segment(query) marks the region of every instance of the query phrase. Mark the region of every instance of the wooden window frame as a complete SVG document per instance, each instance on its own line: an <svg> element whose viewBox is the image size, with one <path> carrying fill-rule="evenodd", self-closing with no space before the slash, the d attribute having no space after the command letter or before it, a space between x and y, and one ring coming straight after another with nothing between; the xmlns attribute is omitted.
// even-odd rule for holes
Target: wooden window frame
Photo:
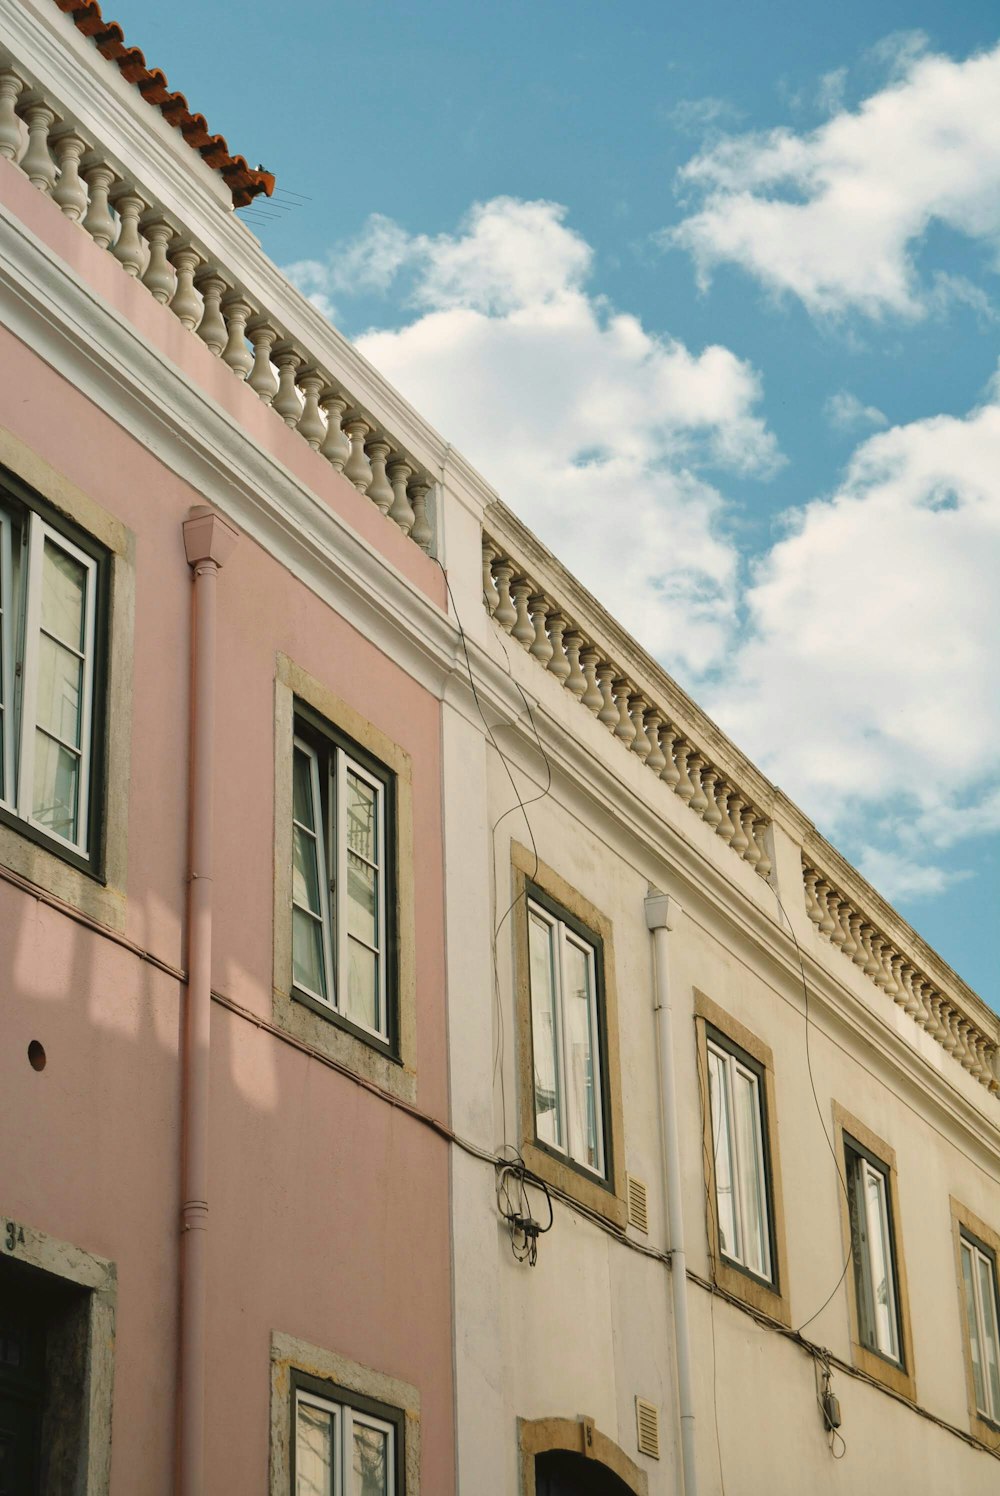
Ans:
<svg viewBox="0 0 1000 1496"><path fill-rule="evenodd" d="M346 1424L355 1414L392 1432L388 1496L406 1496L405 1469L405 1414L403 1409L381 1402L327 1380L294 1368L291 1375L290 1444L291 1478L289 1496L293 1496L297 1477L298 1411L300 1401L331 1410L338 1415L336 1457L341 1473L335 1476L334 1486L335 1496L351 1496L353 1482L347 1480L349 1440Z"/></svg>
<svg viewBox="0 0 1000 1496"><path fill-rule="evenodd" d="M950 1202L959 1315L961 1328L963 1361L965 1370L970 1432L991 1450L1000 1452L1000 1424L983 1416L977 1407L967 1317L961 1259L961 1243L963 1236L993 1256L994 1268L994 1283L998 1293L998 1308L1000 1308L1000 1233L990 1226L955 1197L950 1197Z"/></svg>
<svg viewBox="0 0 1000 1496"><path fill-rule="evenodd" d="M773 1057L772 1050L747 1028L705 994L695 988L694 1007L697 1065L701 1098L703 1161L710 1268L713 1282L726 1293L787 1326L792 1325L787 1280L787 1264ZM768 1282L745 1267L723 1256L720 1246L713 1136L709 1100L708 1043L710 1037L732 1052L758 1076L770 1240L771 1277Z"/></svg>

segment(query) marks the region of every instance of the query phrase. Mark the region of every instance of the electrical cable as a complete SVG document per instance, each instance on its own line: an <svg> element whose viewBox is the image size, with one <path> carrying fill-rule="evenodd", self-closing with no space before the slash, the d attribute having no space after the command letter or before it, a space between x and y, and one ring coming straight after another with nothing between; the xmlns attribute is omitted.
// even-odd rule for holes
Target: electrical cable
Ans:
<svg viewBox="0 0 1000 1496"><path fill-rule="evenodd" d="M528 1262L529 1266L535 1266L537 1259L538 1238L552 1229L554 1218L552 1199L546 1183L528 1169L520 1152L511 1145L504 1145L497 1159L496 1193L498 1210L510 1229L512 1254L517 1262ZM528 1192L529 1187L541 1193L546 1201L548 1220L544 1226L534 1217ZM503 1153L512 1153L513 1159L503 1159Z"/></svg>

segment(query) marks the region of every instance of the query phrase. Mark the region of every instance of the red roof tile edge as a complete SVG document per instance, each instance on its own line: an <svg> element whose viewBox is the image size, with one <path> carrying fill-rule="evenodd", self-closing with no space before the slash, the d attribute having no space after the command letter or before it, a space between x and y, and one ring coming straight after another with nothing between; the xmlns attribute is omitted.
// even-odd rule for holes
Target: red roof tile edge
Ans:
<svg viewBox="0 0 1000 1496"><path fill-rule="evenodd" d="M103 18L98 0L54 0L59 9L70 15L81 34L92 39L101 55L116 64L126 81L135 85L146 101L159 109L168 123L180 131L191 148L197 151L210 167L220 172L231 192L235 208L244 207L260 194L271 195L275 184L274 175L260 167L252 169L243 157L232 156L224 136L211 134L203 115L191 113L184 94L170 90L165 76L159 69L148 69L141 49L126 46L122 29L118 23Z"/></svg>

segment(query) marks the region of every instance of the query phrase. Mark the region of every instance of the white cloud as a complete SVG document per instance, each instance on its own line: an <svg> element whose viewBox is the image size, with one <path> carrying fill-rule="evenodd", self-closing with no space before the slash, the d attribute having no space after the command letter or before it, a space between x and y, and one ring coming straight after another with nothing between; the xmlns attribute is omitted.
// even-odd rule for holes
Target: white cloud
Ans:
<svg viewBox="0 0 1000 1496"><path fill-rule="evenodd" d="M661 111L661 116L667 123L680 132L694 135L703 134L721 126L724 121L733 121L738 118L739 112L731 102L714 96L706 96L701 98L680 100L674 105Z"/></svg>
<svg viewBox="0 0 1000 1496"><path fill-rule="evenodd" d="M738 590L738 555L722 531L723 499L704 475L706 464L766 475L781 461L773 438L756 412L762 389L754 369L720 345L693 352L678 341L653 335L634 317L617 313L585 289L593 255L585 241L565 224L565 210L556 204L500 198L474 207L456 235L422 236L389 235L415 320L397 330L372 331L357 339L358 347L441 429L450 434L513 508L633 633L689 680L718 661L732 634ZM334 250L330 267L366 258L368 241L386 242L387 221L379 219L354 244Z"/></svg>
<svg viewBox="0 0 1000 1496"><path fill-rule="evenodd" d="M856 451L838 492L791 515L788 532L759 564L745 599L750 630L733 657L728 680L709 703L711 711L800 805L820 811L825 830L853 845L874 845L866 865L911 897L948 874L932 871L938 852L1000 826L1000 587L1000 390L992 383L985 403L962 419L942 415L871 435ZM887 857L904 856L911 869L905 889L902 872Z"/></svg>
<svg viewBox="0 0 1000 1496"><path fill-rule="evenodd" d="M830 425L836 429L844 431L855 431L865 427L885 427L888 423L885 414L875 406L865 406L861 400L851 392L842 390L830 396L824 403L824 413Z"/></svg>
<svg viewBox="0 0 1000 1496"><path fill-rule="evenodd" d="M841 67L830 71L821 76L816 94L816 104L823 114L834 114L841 110L843 106L847 79L847 67Z"/></svg>
<svg viewBox="0 0 1000 1496"><path fill-rule="evenodd" d="M868 847L859 860L859 869L865 878L876 887L883 896L891 900L912 900L939 895L958 882L964 881L971 875L966 870L947 870L935 865L921 865L906 854Z"/></svg>
<svg viewBox="0 0 1000 1496"><path fill-rule="evenodd" d="M853 309L877 319L890 313L914 320L926 314L934 302L917 268L916 251L934 221L983 244L997 266L1000 241L1000 47L961 61L922 52L922 40L911 33L891 39L882 62L891 60L897 77L851 112L842 110L808 135L784 129L728 137L698 154L681 172L682 184L703 196L700 207L660 239L691 252L703 284L721 262L738 263L773 292L795 294L814 314L837 315Z"/></svg>

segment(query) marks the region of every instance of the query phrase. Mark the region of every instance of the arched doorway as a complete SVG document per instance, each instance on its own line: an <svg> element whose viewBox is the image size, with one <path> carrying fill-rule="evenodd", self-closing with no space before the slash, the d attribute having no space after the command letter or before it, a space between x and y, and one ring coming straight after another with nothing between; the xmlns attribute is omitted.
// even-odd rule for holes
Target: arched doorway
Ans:
<svg viewBox="0 0 1000 1496"><path fill-rule="evenodd" d="M631 1496L630 1487L605 1465L576 1453L565 1451L551 1451L535 1456L535 1496Z"/></svg>
<svg viewBox="0 0 1000 1496"><path fill-rule="evenodd" d="M648 1496L648 1476L616 1443L597 1429L592 1418L582 1415L578 1418L518 1419L520 1454L521 1496Z"/></svg>

